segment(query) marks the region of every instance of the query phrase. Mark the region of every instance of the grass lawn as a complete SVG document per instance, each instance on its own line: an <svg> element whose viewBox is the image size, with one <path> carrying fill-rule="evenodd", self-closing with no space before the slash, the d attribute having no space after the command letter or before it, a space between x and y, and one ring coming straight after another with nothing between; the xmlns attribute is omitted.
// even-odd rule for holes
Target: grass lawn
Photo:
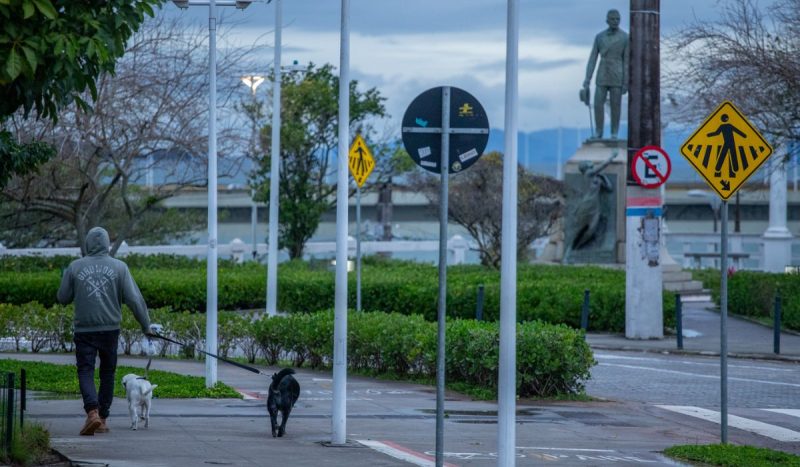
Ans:
<svg viewBox="0 0 800 467"><path fill-rule="evenodd" d="M678 460L704 463L702 465L733 467L800 467L800 456L764 448L726 444L713 444L711 445L681 445L670 447L663 452L667 455Z"/></svg>
<svg viewBox="0 0 800 467"><path fill-rule="evenodd" d="M21 368L26 369L27 381L27 389L33 391L45 391L58 394L74 394L78 398L80 394L75 365L62 365L40 362L0 359L0 373L14 372L17 376L16 381L19 388L19 373ZM230 387L218 381L213 388L205 388L205 378L194 376L187 376L159 370L150 370L148 376L149 381L160 386L154 392L154 397L161 398L241 398L241 395ZM143 369L118 365L116 373L115 396L125 397L124 389L121 383L121 378L128 373L143 374ZM97 372L95 378L98 385Z"/></svg>

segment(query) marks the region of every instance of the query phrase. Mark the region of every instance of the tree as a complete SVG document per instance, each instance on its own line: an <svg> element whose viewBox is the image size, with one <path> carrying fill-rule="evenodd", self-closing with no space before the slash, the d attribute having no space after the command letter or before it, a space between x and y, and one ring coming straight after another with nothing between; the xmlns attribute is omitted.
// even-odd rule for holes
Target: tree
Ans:
<svg viewBox="0 0 800 467"><path fill-rule="evenodd" d="M2 129L5 120L21 108L25 117L35 108L38 117L55 119L59 110L74 101L86 111L87 107L84 92L88 89L92 98L96 100L97 94L95 83L102 73L113 73L116 61L123 55L126 43L143 22L146 15L153 16L153 7L161 5L165 0L108 0L101 2L78 2L67 0L6 0L0 2L0 63L0 179L1 189L13 174L26 175L55 154L53 150L39 143L21 144L15 141L11 133Z"/></svg>
<svg viewBox="0 0 800 467"><path fill-rule="evenodd" d="M498 152L490 152L469 169L450 178L449 185L448 218L462 227L476 240L481 263L486 266L499 268L501 261L501 250L503 155ZM529 246L536 239L553 233L562 215L564 206L563 183L552 178L534 174L519 165L518 170L518 234L517 255L520 260L526 259ZM417 172L413 176L412 187L424 193L433 207L438 210L440 195L439 177Z"/></svg>
<svg viewBox="0 0 800 467"><path fill-rule="evenodd" d="M800 132L800 64L797 58L800 53L800 0L775 0L768 13L762 12L754 0L727 0L719 5L720 18L713 22L696 20L669 37L667 43L672 68L666 75L665 84L671 104L668 108L671 118L694 128L715 108L724 100L731 100L750 118L773 144L797 140Z"/></svg>
<svg viewBox="0 0 800 467"><path fill-rule="evenodd" d="M58 113L57 122L19 118L10 121L17 136L28 141L45 141L57 147L57 155L34 173L13 179L0 193L6 202L0 215L0 238L9 245L24 245L31 241L40 241L42 246L66 243L78 246L91 226L105 224L114 238L113 253L125 239L130 243L187 232L193 226L191 220L163 208L161 202L181 191L207 185L207 149L208 75L206 33L200 25L190 30L178 20L169 21L159 17L143 27L130 45L129 52L117 64L116 75L103 74L98 78L95 108L87 111L75 104ZM251 51L247 48L237 48L221 52L218 64L218 85L221 114L218 125L220 159L236 152L246 138L234 120L225 114L232 96L240 91L236 72ZM147 174L152 173L155 184L146 187Z"/></svg>
<svg viewBox="0 0 800 467"><path fill-rule="evenodd" d="M335 179L336 168L331 161L338 144L338 78L330 64L317 68L313 63L304 70L282 74L281 125L280 134L281 140L279 195L279 248L287 248L292 259L302 257L304 246L316 230L322 214L336 204L336 186ZM375 88L360 92L354 79L350 84L350 122L351 133L359 132L367 138L372 128L366 122L371 118L385 116L384 99ZM268 202L269 196L271 125L266 125L261 129L260 138L262 151L266 156L257 161L257 167L251 177L251 185L257 188L256 200Z"/></svg>

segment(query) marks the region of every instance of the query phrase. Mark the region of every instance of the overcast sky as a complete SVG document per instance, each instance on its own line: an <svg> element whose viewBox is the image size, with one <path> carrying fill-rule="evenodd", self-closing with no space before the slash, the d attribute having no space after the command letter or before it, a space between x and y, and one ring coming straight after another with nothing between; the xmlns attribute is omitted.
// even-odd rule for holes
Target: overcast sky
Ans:
<svg viewBox="0 0 800 467"><path fill-rule="evenodd" d="M397 127L405 109L414 97L428 88L444 85L458 86L473 94L486 107L491 127L503 128L507 2L503 0L351 0L351 78L358 80L362 88L377 87L386 99L387 109ZM584 77L586 64L594 36L606 27L605 14L612 7L622 13L622 29L629 32L629 0L520 0L519 84L519 130L526 131L559 127L588 127L588 110L577 98ZM339 65L340 0L283 0L283 65L293 62ZM250 43L256 40L266 46L263 70L271 68L274 21L274 4L255 3L244 11L219 7L224 22L236 21L235 40ZM718 17L716 0L662 0L661 5L661 26L662 38L695 19L712 19ZM196 6L183 13L170 3L158 14L185 15L205 24L209 8ZM269 86L265 85L258 92L269 93Z"/></svg>

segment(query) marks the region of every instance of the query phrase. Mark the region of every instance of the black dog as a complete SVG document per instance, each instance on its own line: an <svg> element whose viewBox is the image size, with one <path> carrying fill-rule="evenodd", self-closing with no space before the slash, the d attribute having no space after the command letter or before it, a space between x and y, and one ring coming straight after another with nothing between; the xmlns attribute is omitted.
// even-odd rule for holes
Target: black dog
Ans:
<svg viewBox="0 0 800 467"><path fill-rule="evenodd" d="M300 389L299 384L292 375L296 372L290 368L286 368L277 373L272 376L272 382L269 387L269 393L267 402L267 406L271 421L272 437L282 437L285 432L285 427L291 411L295 403L299 397ZM277 417L279 410L282 415L282 420L279 428L277 425Z"/></svg>

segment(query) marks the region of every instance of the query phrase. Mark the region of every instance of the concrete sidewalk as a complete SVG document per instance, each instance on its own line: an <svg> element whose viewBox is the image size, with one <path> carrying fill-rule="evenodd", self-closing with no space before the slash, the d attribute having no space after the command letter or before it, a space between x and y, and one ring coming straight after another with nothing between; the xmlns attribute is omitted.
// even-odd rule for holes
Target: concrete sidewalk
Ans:
<svg viewBox="0 0 800 467"><path fill-rule="evenodd" d="M72 461L73 465L150 466L238 465L247 466L339 466L358 467L414 465L431 465L434 428L435 387L348 376L348 399L347 446L327 447L331 431L331 373L297 369L303 392L288 424L285 438L271 438L265 404L268 378L219 362L218 378L247 396L243 399L154 399L150 428L131 432L126 400L116 399L109 422L111 433L86 438L77 435L84 418L79 398L64 400L33 398L29 403L28 417L44 423L51 432L53 447ZM590 451L613 450L619 458L639 459L650 465L677 465L660 457L658 451L670 445L691 442L715 442L715 437L688 429L673 430L655 418L651 428L628 428L636 424L627 419L613 422L618 416L634 417L637 405L617 406L607 403L564 404L558 413L585 416L590 408L608 418L601 424L550 424L556 415L544 404L518 406L518 424L536 432L532 446L567 445L581 439L580 447ZM458 394L447 393L447 411L454 413L448 420L448 450L464 453L481 451L490 457L459 459L458 465L496 465L490 454L496 450L496 403L471 400ZM772 353L772 329L747 321L729 317L729 355L769 359L800 360L800 336L783 333L780 356ZM684 352L710 355L719 354L719 314L708 309L710 303L684 304ZM629 340L620 335L590 333L586 336L591 348L678 353L675 336L658 340ZM151 368L202 377L205 365L200 361L156 360ZM25 354L0 354L4 358L74 364L72 354ZM147 359L122 356L118 364L144 368ZM532 452L521 465L540 465L531 461L552 451ZM577 454L565 450L558 465L573 465L565 458ZM535 429L536 423L549 423L547 433ZM612 461L590 465L617 465ZM263 369L271 373L275 368Z"/></svg>
<svg viewBox="0 0 800 467"><path fill-rule="evenodd" d="M711 302L684 302L683 307L683 351L677 348L677 335L666 336L662 339L644 340L627 339L622 334L587 333L587 341L593 349L616 350L628 350L711 355L719 355L721 351L721 342L720 315ZM780 338L780 353L775 355L773 342L774 338L772 328L741 318L729 316L727 324L727 338L728 356L735 357L800 361L800 335L794 333L782 332Z"/></svg>

